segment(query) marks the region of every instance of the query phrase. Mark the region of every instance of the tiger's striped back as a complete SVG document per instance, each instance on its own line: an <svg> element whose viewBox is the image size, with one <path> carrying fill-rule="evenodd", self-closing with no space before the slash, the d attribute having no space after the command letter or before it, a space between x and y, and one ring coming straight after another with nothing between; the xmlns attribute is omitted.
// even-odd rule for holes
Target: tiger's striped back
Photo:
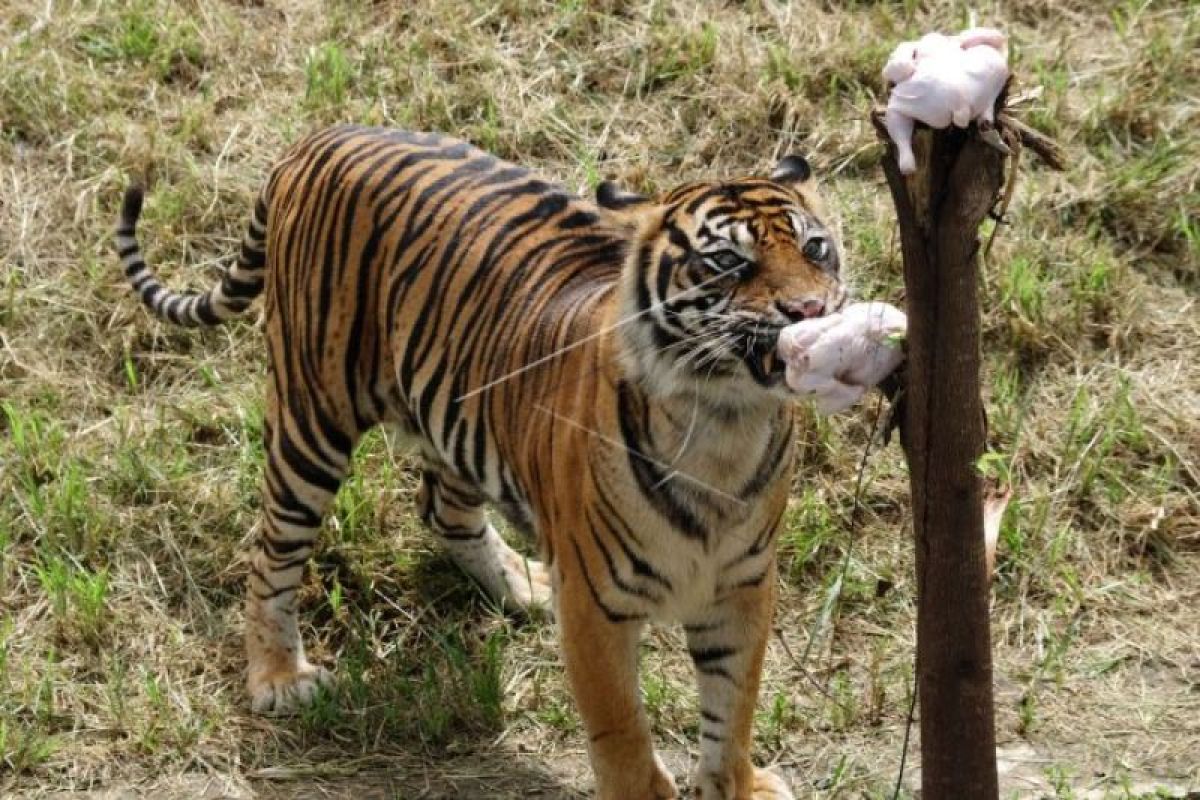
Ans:
<svg viewBox="0 0 1200 800"><path fill-rule="evenodd" d="M383 420L397 422L420 438L427 455L478 485L492 500L509 504L525 502L507 458L496 451L516 443L487 418L511 415L502 409L525 407L556 388L558 364L531 370L482 392L472 392L545 357L592 329L599 306L616 289L626 244L620 230L595 207L522 168L505 163L461 141L439 136L356 128L337 128L302 142L285 157L270 179L268 315L279 334L269 337L280 393L320 387L318 402L345 428L359 430Z"/></svg>

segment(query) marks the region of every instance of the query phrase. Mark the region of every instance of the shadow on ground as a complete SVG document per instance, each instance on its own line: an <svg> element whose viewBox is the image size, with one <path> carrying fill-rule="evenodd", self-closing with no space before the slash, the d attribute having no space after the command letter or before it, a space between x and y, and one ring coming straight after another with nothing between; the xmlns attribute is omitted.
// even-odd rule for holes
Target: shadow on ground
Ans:
<svg viewBox="0 0 1200 800"><path fill-rule="evenodd" d="M102 790L20 795L51 800L274 800L441 800L477 798L492 800L516 800L528 798L579 800L588 797L586 759L581 755L557 760L551 773L535 764L532 756L499 750L447 758L433 765L416 757L372 758L360 762L335 765L269 767L241 775L189 773L110 786Z"/></svg>

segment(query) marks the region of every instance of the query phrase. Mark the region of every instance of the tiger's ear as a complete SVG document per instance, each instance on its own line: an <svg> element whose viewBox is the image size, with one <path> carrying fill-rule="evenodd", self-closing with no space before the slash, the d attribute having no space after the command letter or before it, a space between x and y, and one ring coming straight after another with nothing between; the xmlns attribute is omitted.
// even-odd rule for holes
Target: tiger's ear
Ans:
<svg viewBox="0 0 1200 800"><path fill-rule="evenodd" d="M635 210L639 207L651 202L648 197L622 189L613 181L602 181L596 188L596 199L599 205L605 209L622 211L627 210Z"/></svg>
<svg viewBox="0 0 1200 800"><path fill-rule="evenodd" d="M789 154L780 160L770 175L772 181L794 187L801 185L809 181L813 175L811 167L805 158L797 154Z"/></svg>

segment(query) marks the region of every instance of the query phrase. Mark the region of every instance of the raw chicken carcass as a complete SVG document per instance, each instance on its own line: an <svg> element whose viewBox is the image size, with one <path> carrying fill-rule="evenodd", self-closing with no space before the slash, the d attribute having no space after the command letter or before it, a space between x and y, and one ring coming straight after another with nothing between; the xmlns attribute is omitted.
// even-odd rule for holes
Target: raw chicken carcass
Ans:
<svg viewBox="0 0 1200 800"><path fill-rule="evenodd" d="M985 45L1002 53L1006 48L1006 36L998 29L983 27L968 28L960 33L956 37L963 49L969 49L981 45Z"/></svg>
<svg viewBox="0 0 1200 800"><path fill-rule="evenodd" d="M962 47L958 37L947 36L936 32L927 34L918 40L903 43L895 48L883 70L884 78L890 83L897 85L912 78L917 71L918 61L926 63L926 69L937 59L956 59Z"/></svg>
<svg viewBox="0 0 1200 800"><path fill-rule="evenodd" d="M964 92L969 99L971 118L990 124L994 121L994 111L995 103L1009 76L1009 72L1005 55L999 49L986 44L963 49L962 54Z"/></svg>
<svg viewBox="0 0 1200 800"><path fill-rule="evenodd" d="M902 173L911 174L916 168L911 142L914 123L919 121L935 128L944 128L952 124L964 128L973 120L992 123L994 104L1009 75L1006 57L1006 40L1002 32L988 28L971 28L953 37L935 33L927 34L917 41L903 43L894 50L883 70L884 78L893 84L884 120L890 136L896 144L898 165Z"/></svg>
<svg viewBox="0 0 1200 800"><path fill-rule="evenodd" d="M840 312L799 322L785 328L780 334L777 351L786 366L786 383L793 392L813 398L821 413L835 413L853 405L871 388L893 371L904 358L898 341L906 331L906 317L901 311L885 303L871 302L850 305Z"/></svg>

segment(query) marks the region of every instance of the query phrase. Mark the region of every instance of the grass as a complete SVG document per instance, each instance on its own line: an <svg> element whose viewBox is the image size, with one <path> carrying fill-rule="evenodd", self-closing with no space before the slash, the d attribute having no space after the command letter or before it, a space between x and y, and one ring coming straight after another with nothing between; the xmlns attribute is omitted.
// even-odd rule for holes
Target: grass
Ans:
<svg viewBox="0 0 1200 800"><path fill-rule="evenodd" d="M1200 7L1180 0L1029 3L612 0L471 0L461 3L182 2L145 0L58 5L14 0L0 17L0 606L0 795L31 798L62 790L187 798L218 790L229 796L293 797L314 787L330 796L583 797L590 785L582 732L563 678L551 622L505 617L455 571L410 511L418 480L406 453L382 433L365 439L299 601L314 659L339 665L335 685L296 720L255 719L245 707L240 636L244 556L257 520L264 365L256 319L197 334L151 321L123 285L108 239L123 185L136 175L150 184L142 231L150 260L174 286L205 286L234 250L269 164L302 133L337 119L452 132L584 190L611 176L642 192L701 176L764 170L789 150L808 154L833 206L858 294L899 302L903 291L894 221L867 112L883 91L877 68L898 39L979 20L1010 31L1017 75L1044 93L1021 113L1066 146L1070 169L1058 176L1023 158L1016 197L987 264L982 288L990 453L979 468L1015 496L1003 520L992 600L1004 796L1149 798L1200 789L1196 604L1200 601L1200 333L1200 104ZM798 474L781 549L779 614L758 709L756 757L788 774L800 798L891 797L912 683L914 603L906 472L896 447L872 455L857 532L845 528L872 409L825 420L802 411ZM668 764L683 776L696 756L696 697L679 632L656 630L644 647L645 699Z"/></svg>

